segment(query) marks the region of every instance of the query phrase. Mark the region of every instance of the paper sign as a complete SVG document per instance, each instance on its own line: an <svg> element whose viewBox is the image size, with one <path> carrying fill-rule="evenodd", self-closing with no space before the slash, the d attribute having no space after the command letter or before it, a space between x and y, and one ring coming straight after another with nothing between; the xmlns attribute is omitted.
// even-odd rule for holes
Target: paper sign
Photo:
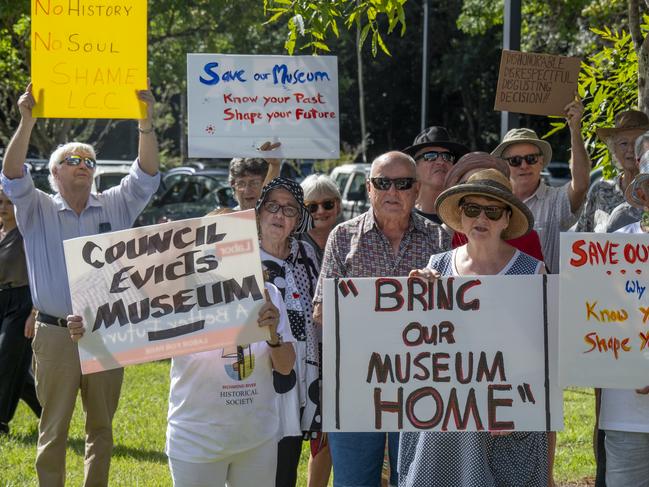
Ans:
<svg viewBox="0 0 649 487"><path fill-rule="evenodd" d="M560 356L561 384L580 386L625 389L643 388L649 384L649 268L649 242L646 235L581 233L561 233L560 302Z"/></svg>
<svg viewBox="0 0 649 487"><path fill-rule="evenodd" d="M281 142L281 147L267 156L277 158L294 158L335 159L339 158L339 122L337 58L332 56L263 56L208 54L187 54L188 136L189 156L214 158L237 157L260 157L259 147L266 141Z"/></svg>
<svg viewBox="0 0 649 487"><path fill-rule="evenodd" d="M268 332L257 325L258 312L264 302L263 282L254 209L225 215L186 220L73 239L64 241L66 263L74 313L83 317L86 331L79 343L82 372L86 374L169 357L239 344L249 344L270 338Z"/></svg>
<svg viewBox="0 0 649 487"><path fill-rule="evenodd" d="M541 115L565 116L564 107L573 100L576 92L581 62L579 58L503 50L502 54L494 110Z"/></svg>
<svg viewBox="0 0 649 487"><path fill-rule="evenodd" d="M146 116L146 106L137 99L136 90L147 89L147 0L124 0L117 2L90 2L83 0L32 0L31 67L33 89L36 105L32 112L35 117L60 118L123 118L140 119Z"/></svg>
<svg viewBox="0 0 649 487"><path fill-rule="evenodd" d="M562 429L562 392L557 386L557 289L555 276L477 276L441 279L433 284L415 278L362 278L325 280L323 332L323 398L324 430L332 432L409 431L431 430L444 431L546 431Z"/></svg>

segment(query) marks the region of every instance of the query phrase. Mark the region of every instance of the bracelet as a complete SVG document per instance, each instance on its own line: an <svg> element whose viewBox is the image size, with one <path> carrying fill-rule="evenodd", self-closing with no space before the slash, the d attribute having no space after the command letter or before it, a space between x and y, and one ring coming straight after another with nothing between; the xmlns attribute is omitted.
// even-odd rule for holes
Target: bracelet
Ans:
<svg viewBox="0 0 649 487"><path fill-rule="evenodd" d="M276 348L280 347L283 343L283 342L281 334L277 333L277 341L276 343L272 343L267 340L266 342L268 346L272 348Z"/></svg>
<svg viewBox="0 0 649 487"><path fill-rule="evenodd" d="M154 131L154 127L152 125L151 127L147 129L143 129L138 126L138 132L141 134L149 134L153 132Z"/></svg>

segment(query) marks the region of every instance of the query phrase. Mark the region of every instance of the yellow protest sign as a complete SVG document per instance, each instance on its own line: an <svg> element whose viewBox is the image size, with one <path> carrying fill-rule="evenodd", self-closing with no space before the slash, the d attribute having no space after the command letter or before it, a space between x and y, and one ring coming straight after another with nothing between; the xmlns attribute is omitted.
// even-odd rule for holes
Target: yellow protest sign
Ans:
<svg viewBox="0 0 649 487"><path fill-rule="evenodd" d="M37 103L33 111L34 117L57 118L127 118L136 119L145 117L145 105L137 100L136 91L147 88L147 0L31 0L32 20L31 57L33 92Z"/></svg>

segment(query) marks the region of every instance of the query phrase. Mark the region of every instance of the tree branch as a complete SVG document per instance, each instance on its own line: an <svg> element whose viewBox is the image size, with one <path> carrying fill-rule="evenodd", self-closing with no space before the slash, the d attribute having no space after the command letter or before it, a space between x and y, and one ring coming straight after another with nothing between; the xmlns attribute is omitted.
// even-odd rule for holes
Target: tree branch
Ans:
<svg viewBox="0 0 649 487"><path fill-rule="evenodd" d="M640 50L643 43L643 39L641 30L640 25L640 11L639 0L628 0L628 10L629 28L636 52L638 54Z"/></svg>

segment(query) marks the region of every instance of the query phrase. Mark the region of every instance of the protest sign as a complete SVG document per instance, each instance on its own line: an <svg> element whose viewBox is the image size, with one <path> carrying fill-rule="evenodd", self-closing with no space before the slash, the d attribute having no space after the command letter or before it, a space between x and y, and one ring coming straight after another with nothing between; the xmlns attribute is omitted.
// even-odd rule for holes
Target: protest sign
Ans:
<svg viewBox="0 0 649 487"><path fill-rule="evenodd" d="M497 110L529 114L544 115L565 116L564 107L574 99L576 91L581 62L579 58L503 50L502 54L494 109Z"/></svg>
<svg viewBox="0 0 649 487"><path fill-rule="evenodd" d="M517 430L548 431L562 428L562 393L557 386L556 279L552 276L476 276L457 278L444 278L432 283L416 278L342 278L324 281L323 354L323 400L324 430L349 432L438 430L443 431Z"/></svg>
<svg viewBox="0 0 649 487"><path fill-rule="evenodd" d="M34 97L37 103L32 112L34 117L65 118L146 118L146 107L137 99L136 90L147 89L147 0L122 0L117 3L100 3L81 0L31 0L31 71Z"/></svg>
<svg viewBox="0 0 649 487"><path fill-rule="evenodd" d="M569 385L610 388L641 388L649 385L649 294L647 290L649 282L649 243L646 236L620 233L607 234L587 233L561 233L560 302L560 383L565 386Z"/></svg>
<svg viewBox="0 0 649 487"><path fill-rule="evenodd" d="M267 330L257 325L258 312L264 302L263 283L254 209L223 215L186 220L67 240L63 244L74 313L83 317L86 331L79 343L82 373L90 373L190 353L239 344L249 344L270 338Z"/></svg>
<svg viewBox="0 0 649 487"><path fill-rule="evenodd" d="M339 157L339 124L337 58L330 56L264 56L209 54L187 54L188 141L190 157L260 157L258 149L265 141L281 142L281 147L267 156L275 157L327 159Z"/></svg>

